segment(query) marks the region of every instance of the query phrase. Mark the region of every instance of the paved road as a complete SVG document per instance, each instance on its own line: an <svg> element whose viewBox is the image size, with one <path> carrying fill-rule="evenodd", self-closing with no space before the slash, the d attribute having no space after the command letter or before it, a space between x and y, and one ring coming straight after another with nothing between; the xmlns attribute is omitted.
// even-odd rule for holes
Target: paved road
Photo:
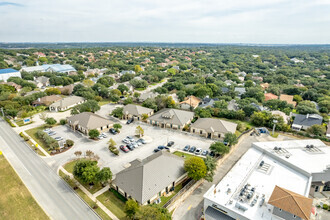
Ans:
<svg viewBox="0 0 330 220"><path fill-rule="evenodd" d="M34 153L3 119L0 119L0 149L13 167L36 200L49 216L50 218L55 220L60 219L60 220L67 219L100 219L65 183L43 160Z"/></svg>
<svg viewBox="0 0 330 220"><path fill-rule="evenodd" d="M173 220L197 220L201 217L203 209L203 200L204 202L203 196L207 191L213 184L217 184L228 172L235 164L239 159L250 147L253 142L265 141L278 140L289 139L286 137L282 136L275 139L268 135L261 135L260 137L250 136L246 136L244 140L239 144L235 150L218 168L214 177L214 181L210 183L206 181L189 196L175 211L173 215Z"/></svg>

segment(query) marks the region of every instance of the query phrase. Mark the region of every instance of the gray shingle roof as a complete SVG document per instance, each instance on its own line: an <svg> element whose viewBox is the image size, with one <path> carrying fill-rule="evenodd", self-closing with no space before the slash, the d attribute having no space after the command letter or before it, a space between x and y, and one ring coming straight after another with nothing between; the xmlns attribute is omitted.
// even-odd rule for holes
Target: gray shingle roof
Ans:
<svg viewBox="0 0 330 220"><path fill-rule="evenodd" d="M140 115L144 114L148 114L152 112L154 110L149 108L148 108L137 105L131 104L127 104L129 105L124 106L123 111L124 114L129 114L137 116Z"/></svg>
<svg viewBox="0 0 330 220"><path fill-rule="evenodd" d="M68 96L70 97L63 98L63 99L52 104L51 107L57 107L55 108L59 107L62 108L70 106L76 104L80 102L83 102L85 99L83 97L75 96Z"/></svg>
<svg viewBox="0 0 330 220"><path fill-rule="evenodd" d="M113 183L128 194L138 201L139 203L144 204L150 199L162 190L180 177L185 173L183 165L184 165L184 160L180 157L164 151L160 151L141 161L137 159L131 162L131 166L125 169L117 174Z"/></svg>
<svg viewBox="0 0 330 220"><path fill-rule="evenodd" d="M192 112L181 110L175 109L171 109L167 108L161 110L154 115L150 117L149 116L149 120L152 120L160 122L164 122L168 123L182 126L188 122L194 117L194 113Z"/></svg>
<svg viewBox="0 0 330 220"><path fill-rule="evenodd" d="M212 132L229 133L227 132L235 133L237 125L238 124L234 123L223 120L212 118L200 118L190 126L193 128L196 128L205 130L208 132Z"/></svg>
<svg viewBox="0 0 330 220"><path fill-rule="evenodd" d="M94 113L90 112L84 112L67 118L70 125L79 125L84 128L90 129L94 129L102 127L113 123L113 122Z"/></svg>
<svg viewBox="0 0 330 220"><path fill-rule="evenodd" d="M316 124L321 125L322 123L323 118L319 115L313 114L309 114L305 115L297 114L295 117L293 124L294 125L311 126Z"/></svg>

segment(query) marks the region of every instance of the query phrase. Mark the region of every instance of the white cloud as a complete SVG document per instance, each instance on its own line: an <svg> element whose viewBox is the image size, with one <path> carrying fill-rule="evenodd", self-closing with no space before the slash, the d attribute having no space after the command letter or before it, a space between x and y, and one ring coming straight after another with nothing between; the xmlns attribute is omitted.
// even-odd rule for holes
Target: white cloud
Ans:
<svg viewBox="0 0 330 220"><path fill-rule="evenodd" d="M36 0L7 2L0 6L0 19L2 23L0 34L0 41L7 42L16 42L89 41L116 41L189 42L238 43L330 43L330 13L330 0L274 0L270 1L260 0L207 0L203 1L191 0L128 0L124 1L120 0L56 0L52 1Z"/></svg>

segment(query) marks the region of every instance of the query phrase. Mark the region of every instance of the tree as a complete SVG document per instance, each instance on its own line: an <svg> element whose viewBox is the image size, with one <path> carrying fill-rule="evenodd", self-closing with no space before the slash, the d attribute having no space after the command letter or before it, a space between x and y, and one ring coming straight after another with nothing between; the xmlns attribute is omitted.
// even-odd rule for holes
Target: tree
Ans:
<svg viewBox="0 0 330 220"><path fill-rule="evenodd" d="M133 218L138 211L140 207L139 208L139 204L135 201L136 200L130 199L128 200L127 200L125 204L124 211L125 212L127 217L131 219L133 219Z"/></svg>
<svg viewBox="0 0 330 220"><path fill-rule="evenodd" d="M90 130L88 134L91 139L96 139L100 134L100 133L97 129L94 129Z"/></svg>
<svg viewBox="0 0 330 220"><path fill-rule="evenodd" d="M96 177L99 172L99 168L96 161L86 160L78 160L74 166L73 173L73 175L81 180L85 183L92 183L98 179Z"/></svg>
<svg viewBox="0 0 330 220"><path fill-rule="evenodd" d="M117 133L118 132L121 130L118 130L122 128L122 125L117 123L113 125L113 127Z"/></svg>
<svg viewBox="0 0 330 220"><path fill-rule="evenodd" d="M52 118L47 118L45 119L45 123L48 125L55 125L57 122L54 118L50 117Z"/></svg>
<svg viewBox="0 0 330 220"><path fill-rule="evenodd" d="M112 173L109 167L105 167L103 168L98 172L96 177L99 182L103 185L107 182L112 179Z"/></svg>
<svg viewBox="0 0 330 220"><path fill-rule="evenodd" d="M253 81L251 80L247 80L244 84L245 87L253 87L254 85Z"/></svg>
<svg viewBox="0 0 330 220"><path fill-rule="evenodd" d="M123 95L125 91L126 92L129 90L127 86L123 84L120 84L120 86L119 84L117 88Z"/></svg>
<svg viewBox="0 0 330 220"><path fill-rule="evenodd" d="M224 144L220 142L215 142L210 145L210 150L214 152L215 154L222 155L229 153L230 149L229 147Z"/></svg>
<svg viewBox="0 0 330 220"><path fill-rule="evenodd" d="M65 125L67 122L67 120L65 119L61 119L60 122L61 125Z"/></svg>
<svg viewBox="0 0 330 220"><path fill-rule="evenodd" d="M137 73L143 70L142 69L140 66L140 65L135 65L134 67L134 71Z"/></svg>
<svg viewBox="0 0 330 220"><path fill-rule="evenodd" d="M144 131L142 127L141 126L137 126L136 129L135 134L136 132L136 136L137 134L140 138L141 137L144 135Z"/></svg>
<svg viewBox="0 0 330 220"><path fill-rule="evenodd" d="M214 158L210 156L206 156L208 157L204 158L204 162L207 168L207 172L204 178L209 182L212 182L213 181L213 177L215 173L216 166L216 162L215 158Z"/></svg>
<svg viewBox="0 0 330 220"><path fill-rule="evenodd" d="M229 146L231 146L237 143L238 143L237 136L234 134L230 132L225 134L224 142L227 142Z"/></svg>
<svg viewBox="0 0 330 220"><path fill-rule="evenodd" d="M147 220L172 220L171 215L166 208L163 208L159 206L156 204L151 204L153 205L149 205L141 206L135 216L136 219Z"/></svg>
<svg viewBox="0 0 330 220"><path fill-rule="evenodd" d="M50 89L46 89L45 91L47 95L57 95L61 94L61 91L57 88L48 88Z"/></svg>
<svg viewBox="0 0 330 220"><path fill-rule="evenodd" d="M111 115L112 115L118 118L122 118L124 114L123 113L123 108L122 107L118 107L114 109L111 113Z"/></svg>
<svg viewBox="0 0 330 220"><path fill-rule="evenodd" d="M315 124L316 125L313 125L307 129L307 132L310 134L319 136L323 136L325 134L326 130L324 126Z"/></svg>
<svg viewBox="0 0 330 220"><path fill-rule="evenodd" d="M144 114L146 113L142 114L142 121L146 121L148 118L149 117L148 114Z"/></svg>
<svg viewBox="0 0 330 220"><path fill-rule="evenodd" d="M79 157L83 154L82 153L81 151L76 151L73 153L77 156L75 157Z"/></svg>
<svg viewBox="0 0 330 220"><path fill-rule="evenodd" d="M116 143L111 137L109 141L108 140L109 147L115 147L116 145Z"/></svg>
<svg viewBox="0 0 330 220"><path fill-rule="evenodd" d="M96 111L100 110L100 107L97 101L95 100L89 100L79 105L74 106L71 110L71 114L78 114L84 112L91 112L95 113Z"/></svg>
<svg viewBox="0 0 330 220"><path fill-rule="evenodd" d="M318 112L316 108L316 106L313 102L306 100L304 101L302 101L297 105L296 110L301 114L317 114Z"/></svg>
<svg viewBox="0 0 330 220"><path fill-rule="evenodd" d="M195 180L200 180L200 179L205 177L207 172L207 168L202 158L198 157L191 157L185 161L184 166L185 171L188 173L188 177L189 177Z"/></svg>
<svg viewBox="0 0 330 220"><path fill-rule="evenodd" d="M70 139L67 139L66 141L66 145L69 147L73 146L74 145L74 141Z"/></svg>

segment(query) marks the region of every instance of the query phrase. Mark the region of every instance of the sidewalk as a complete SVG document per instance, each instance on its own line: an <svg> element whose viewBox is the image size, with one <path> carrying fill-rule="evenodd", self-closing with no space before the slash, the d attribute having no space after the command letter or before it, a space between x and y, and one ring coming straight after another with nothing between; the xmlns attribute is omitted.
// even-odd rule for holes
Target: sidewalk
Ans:
<svg viewBox="0 0 330 220"><path fill-rule="evenodd" d="M92 194L84 187L77 181L77 186L92 200L108 215L111 219L115 220L119 220L115 215L100 202L96 199L96 197L102 194L108 190L110 189L109 185L103 188L97 192L93 194ZM74 178L72 174L68 172L61 166L60 166L59 170L60 170L67 175L69 175L72 180Z"/></svg>
<svg viewBox="0 0 330 220"><path fill-rule="evenodd" d="M37 144L37 142L24 131L22 131L23 134L29 138L32 143L36 146L38 146L38 149L43 152L46 156L44 157L51 157L48 153L47 151L46 151L41 147ZM40 156L40 155L38 156L43 157L45 156Z"/></svg>

